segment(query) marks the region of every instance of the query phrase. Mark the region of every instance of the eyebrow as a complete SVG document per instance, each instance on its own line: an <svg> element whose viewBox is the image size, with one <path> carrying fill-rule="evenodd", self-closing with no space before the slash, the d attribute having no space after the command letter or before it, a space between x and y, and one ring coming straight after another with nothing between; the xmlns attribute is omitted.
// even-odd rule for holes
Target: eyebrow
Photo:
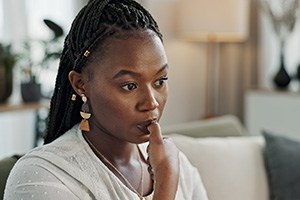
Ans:
<svg viewBox="0 0 300 200"><path fill-rule="evenodd" d="M113 79L116 79L120 77L125 75L129 75L135 77L141 77L141 74L130 70L123 70L125 69L121 70L113 76ZM156 74L157 74L163 71L168 68L168 64L164 64L158 71Z"/></svg>

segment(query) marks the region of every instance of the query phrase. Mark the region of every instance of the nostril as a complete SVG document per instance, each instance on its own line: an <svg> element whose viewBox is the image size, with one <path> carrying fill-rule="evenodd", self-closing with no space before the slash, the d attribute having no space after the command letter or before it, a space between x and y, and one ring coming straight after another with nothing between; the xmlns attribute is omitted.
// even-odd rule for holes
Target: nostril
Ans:
<svg viewBox="0 0 300 200"><path fill-rule="evenodd" d="M149 110L153 110L157 108L158 106L159 108L159 103L155 100L150 103L149 104L149 108L148 106Z"/></svg>
<svg viewBox="0 0 300 200"><path fill-rule="evenodd" d="M152 111L156 109L160 106L160 104L157 98L157 92L155 91L151 88L145 88L144 90L140 90L141 92L139 98L140 96L140 100L138 104L138 109L142 111ZM150 85L149 87L151 87Z"/></svg>

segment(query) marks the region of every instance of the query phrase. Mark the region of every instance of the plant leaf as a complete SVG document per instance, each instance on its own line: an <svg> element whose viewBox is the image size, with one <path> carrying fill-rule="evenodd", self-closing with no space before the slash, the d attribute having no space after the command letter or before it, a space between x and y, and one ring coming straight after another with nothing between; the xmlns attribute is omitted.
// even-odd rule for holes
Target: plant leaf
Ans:
<svg viewBox="0 0 300 200"><path fill-rule="evenodd" d="M48 19L45 19L43 20L44 22L50 30L52 30L55 36L55 38L57 38L63 35L64 33L64 32L61 26L60 26L54 22Z"/></svg>

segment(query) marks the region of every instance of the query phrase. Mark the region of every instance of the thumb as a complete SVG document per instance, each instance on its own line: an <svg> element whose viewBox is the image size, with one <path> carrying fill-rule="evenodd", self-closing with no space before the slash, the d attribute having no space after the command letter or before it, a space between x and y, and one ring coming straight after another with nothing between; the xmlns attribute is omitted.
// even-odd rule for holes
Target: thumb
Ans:
<svg viewBox="0 0 300 200"><path fill-rule="evenodd" d="M150 135L149 142L152 143L163 143L163 139L162 137L160 125L156 122L151 123L148 127L148 131L149 129Z"/></svg>

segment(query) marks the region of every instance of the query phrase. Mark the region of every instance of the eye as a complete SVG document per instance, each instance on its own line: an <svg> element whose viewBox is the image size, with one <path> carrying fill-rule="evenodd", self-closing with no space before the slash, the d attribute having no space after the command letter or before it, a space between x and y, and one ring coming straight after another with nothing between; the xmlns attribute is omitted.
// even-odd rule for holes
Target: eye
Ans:
<svg viewBox="0 0 300 200"><path fill-rule="evenodd" d="M121 86L121 88L127 91L131 91L137 88L137 85L133 83L127 83L129 84L125 84Z"/></svg>
<svg viewBox="0 0 300 200"><path fill-rule="evenodd" d="M154 84L156 87L160 87L164 85L168 79L168 77L163 77L154 82Z"/></svg>

